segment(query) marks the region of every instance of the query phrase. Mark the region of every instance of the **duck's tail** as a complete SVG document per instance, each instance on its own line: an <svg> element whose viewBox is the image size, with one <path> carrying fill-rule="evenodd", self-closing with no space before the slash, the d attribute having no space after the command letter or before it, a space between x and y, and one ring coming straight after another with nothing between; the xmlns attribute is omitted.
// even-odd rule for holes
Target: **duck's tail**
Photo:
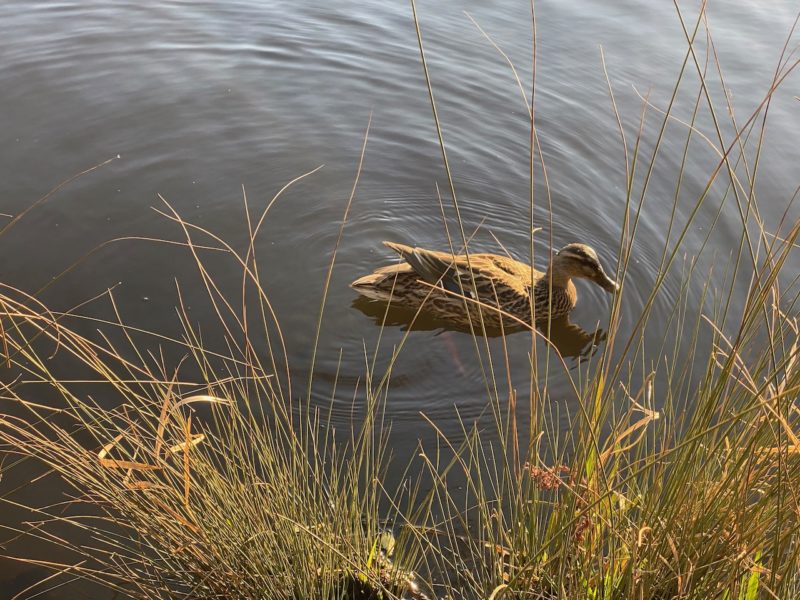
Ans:
<svg viewBox="0 0 800 600"><path fill-rule="evenodd" d="M363 294L372 298L382 299L388 297L395 298L414 282L419 279L433 285L442 285L448 289L452 287L451 277L457 274L457 269L453 269L454 256L448 254L417 248L395 242L383 241L384 245L398 253L406 261L398 264L382 267L370 274L362 277L353 282L351 286ZM458 283L454 285L458 290Z"/></svg>
<svg viewBox="0 0 800 600"><path fill-rule="evenodd" d="M388 241L383 241L384 245L389 248L400 254L403 259L407 261L409 260L409 256L413 256L415 252L415 248L404 244Z"/></svg>
<svg viewBox="0 0 800 600"><path fill-rule="evenodd" d="M397 287L398 276L406 280L408 275L414 271L408 263L403 262L396 264L384 266L377 269L373 272L357 279L349 285L363 295L371 299L378 300L386 300L397 299L399 291Z"/></svg>

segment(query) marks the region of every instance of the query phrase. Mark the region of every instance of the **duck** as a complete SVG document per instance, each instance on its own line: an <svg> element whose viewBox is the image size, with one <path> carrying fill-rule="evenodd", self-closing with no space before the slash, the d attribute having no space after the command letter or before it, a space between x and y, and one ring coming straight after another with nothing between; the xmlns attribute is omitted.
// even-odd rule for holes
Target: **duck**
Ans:
<svg viewBox="0 0 800 600"><path fill-rule="evenodd" d="M584 243L570 243L554 253L546 272L538 271L532 266L505 256L487 253L473 253L458 255L384 240L384 245L398 253L402 260L398 263L384 266L352 282L351 287L366 298L397 304L458 326L467 325L497 329L535 324L567 316L577 304L577 291L572 279L579 278L587 279L611 294L619 291L619 284L606 274L594 249Z"/></svg>

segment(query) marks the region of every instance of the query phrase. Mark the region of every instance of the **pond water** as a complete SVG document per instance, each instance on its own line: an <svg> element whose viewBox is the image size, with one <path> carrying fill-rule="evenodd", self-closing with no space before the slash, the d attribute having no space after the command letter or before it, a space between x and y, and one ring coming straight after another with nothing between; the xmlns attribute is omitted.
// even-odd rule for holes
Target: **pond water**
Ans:
<svg viewBox="0 0 800 600"><path fill-rule="evenodd" d="M374 353L382 311L357 300L348 282L395 258L380 242L390 240L443 249L447 246L435 185L447 190L409 3L372 0L186 2L5 0L0 6L0 95L2 100L0 212L15 215L67 177L119 153L120 159L70 184L2 237L3 282L32 292L107 240L128 236L181 239L180 229L151 208L165 209L159 194L186 220L207 227L242 249L247 239L241 188L256 213L289 181L324 164L323 168L291 187L271 210L257 246L265 286L282 326L297 390L305 389L324 280L356 171L367 122L372 120L364 165L333 271L316 365L314 401L327 404L336 370L347 385L364 375L364 350ZM550 234L556 247L578 240L594 247L606 268L613 271L625 208L625 160L600 58L601 46L631 145L642 107L636 89L663 108L668 102L687 47L676 11L671 2L569 0L537 3L536 117L552 196L552 227L540 170L535 186L536 265L543 268ZM418 7L430 69L465 229L476 233L470 250L502 252L495 238L518 259L529 260L529 117L510 69L464 11L500 45L520 71L525 89L530 90L532 42L530 7L527 2L420 0ZM467 421L485 409L486 388L471 336L430 326L411 333L395 368L387 410L397 456L407 456L418 442L435 437L419 413L435 420L448 435L460 429L454 406ZM191 258L181 249L139 241L119 241L101 248L41 295L53 308L67 309L117 284L116 297L125 320L150 330L177 333L175 277L185 286L188 301L201 292ZM711 5L708 18L738 120L744 121L764 97L798 7L793 2L731 1ZM631 331L651 288L666 239L686 130L674 124L665 138L650 185L623 300L621 332ZM765 221L777 224L797 184L798 78L792 76L772 104L758 192ZM715 255L726 258L738 247L742 226L734 202L721 203L725 185L718 185L690 227L682 247L690 257L699 250L719 212L698 276L689 284L688 301L698 303ZM600 288L579 282L579 303L571 318L577 328L560 335L569 368L592 353L592 331L602 340L611 300ZM702 192L718 159L697 141L683 176L682 206ZM531 337L521 333L509 338L510 361L524 391ZM667 319L679 294L680 264L669 275L653 309L656 319ZM0 570L1 589L22 589L34 576L29 568L4 561ZM380 339L379 368L405 333L401 324L391 324ZM333 419L340 426L350 422L352 386L334 399ZM675 114L688 119L696 95L697 77L690 75ZM548 386L554 400L572 398L566 376L555 368ZM644 155L651 153L659 119L652 118L645 129ZM190 316L199 324L214 317L199 299ZM235 285L239 276L220 262L219 281ZM688 23L694 23L699 2L680 3ZM724 264L711 274L711 288L723 285ZM453 228L451 201L447 193L443 199ZM697 125L712 134L707 117Z"/></svg>

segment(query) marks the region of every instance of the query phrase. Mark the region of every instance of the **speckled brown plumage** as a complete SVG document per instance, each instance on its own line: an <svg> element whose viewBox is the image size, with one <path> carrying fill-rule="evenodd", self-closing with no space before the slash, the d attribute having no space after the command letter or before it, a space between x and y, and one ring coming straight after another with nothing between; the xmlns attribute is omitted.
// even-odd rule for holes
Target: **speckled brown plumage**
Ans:
<svg viewBox="0 0 800 600"><path fill-rule="evenodd" d="M503 256L488 254L455 255L389 242L383 242L405 260L401 263L382 267L352 283L352 287L368 298L397 303L415 310L420 308L434 317L460 324L470 321L477 326L483 320L485 327L518 327L522 322L541 321L566 315L575 307L577 294L572 277L585 277L609 291L615 291L618 285L607 276L600 265L594 250L582 244L570 244L554 255L547 272L541 272L528 265Z"/></svg>

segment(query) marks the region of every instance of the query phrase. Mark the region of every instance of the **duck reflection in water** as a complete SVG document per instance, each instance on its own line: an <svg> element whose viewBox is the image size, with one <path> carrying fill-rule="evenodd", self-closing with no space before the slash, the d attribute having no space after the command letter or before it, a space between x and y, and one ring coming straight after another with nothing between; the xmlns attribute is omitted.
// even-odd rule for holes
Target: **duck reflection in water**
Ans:
<svg viewBox="0 0 800 600"><path fill-rule="evenodd" d="M404 332L410 328L416 331L457 331L467 333L471 332L469 325L457 325L449 321L435 318L424 312L419 312L386 301L372 300L363 296L358 296L351 305L375 322L376 326L399 326ZM580 326L570 321L568 315L551 320L548 339L564 358L586 358L592 355L607 336L606 330L599 328L592 332L588 332ZM497 337L527 330L524 326L518 325L514 327L496 328L486 328L486 337ZM543 322L537 325L537 329L543 336L547 335L548 322ZM476 334L480 332L476 327Z"/></svg>

